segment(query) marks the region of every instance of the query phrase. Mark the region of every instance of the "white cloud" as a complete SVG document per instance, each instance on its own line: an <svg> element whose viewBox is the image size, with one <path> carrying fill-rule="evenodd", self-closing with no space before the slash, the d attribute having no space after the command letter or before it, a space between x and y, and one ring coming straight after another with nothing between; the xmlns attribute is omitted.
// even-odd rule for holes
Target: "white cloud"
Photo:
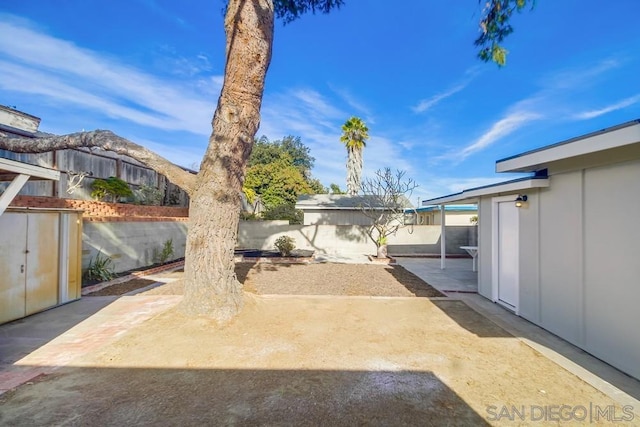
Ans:
<svg viewBox="0 0 640 427"><path fill-rule="evenodd" d="M466 78L464 81L444 91L430 97L422 100L415 106L410 108L416 113L422 113L430 109L442 101L452 96L466 88L479 72L479 67L472 67L465 72Z"/></svg>
<svg viewBox="0 0 640 427"><path fill-rule="evenodd" d="M582 87L585 85L591 85L600 76L612 70L622 66L622 61L614 58L607 58L589 67L576 68L558 72L556 71L552 76L548 77L543 80L543 86L553 91L558 90L564 90Z"/></svg>
<svg viewBox="0 0 640 427"><path fill-rule="evenodd" d="M596 110L592 110L579 113L573 116L575 119L582 120L591 119L614 111L622 109L637 103L640 101L640 94L624 99L616 103Z"/></svg>
<svg viewBox="0 0 640 427"><path fill-rule="evenodd" d="M493 124L488 131L487 131L475 141L471 144L465 147L459 154L462 159L493 144L499 140L505 137L534 120L538 119L542 116L534 112L517 111L507 115Z"/></svg>
<svg viewBox="0 0 640 427"><path fill-rule="evenodd" d="M337 88L332 85L329 85L330 89L335 93L350 107L357 112L358 115L364 116L365 123L369 124L374 124L376 121L370 109L362 102L355 97L351 92L346 89ZM346 116L344 120L347 120Z"/></svg>
<svg viewBox="0 0 640 427"><path fill-rule="evenodd" d="M421 113L426 111L430 109L441 101L459 92L465 88L469 82L457 85L445 91L435 95L429 98L421 100L416 106L412 107L412 110L416 113Z"/></svg>
<svg viewBox="0 0 640 427"><path fill-rule="evenodd" d="M4 76L0 81L0 87L8 91L23 92L46 97L51 100L93 110L97 113L127 120L134 123L166 130L185 130L198 134L208 135L210 131L209 124L215 107L210 97L203 94L202 86L207 88L206 92L219 92L219 79L213 78L207 81L198 81L195 87L178 81L164 80L121 63L101 53L82 48L70 42L47 35L15 20L0 22L0 34L13 34L11 38L0 38L0 72Z"/></svg>

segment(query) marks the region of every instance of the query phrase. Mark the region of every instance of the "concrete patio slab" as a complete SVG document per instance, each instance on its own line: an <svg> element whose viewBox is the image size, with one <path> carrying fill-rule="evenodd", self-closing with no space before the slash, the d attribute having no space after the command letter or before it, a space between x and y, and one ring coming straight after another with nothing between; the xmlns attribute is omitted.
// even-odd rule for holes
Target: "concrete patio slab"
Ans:
<svg viewBox="0 0 640 427"><path fill-rule="evenodd" d="M477 272L472 271L472 258L446 258L446 270L441 270L440 258L412 257L396 257L397 263L419 277L426 281L432 286L442 292L469 292L473 293L477 292Z"/></svg>

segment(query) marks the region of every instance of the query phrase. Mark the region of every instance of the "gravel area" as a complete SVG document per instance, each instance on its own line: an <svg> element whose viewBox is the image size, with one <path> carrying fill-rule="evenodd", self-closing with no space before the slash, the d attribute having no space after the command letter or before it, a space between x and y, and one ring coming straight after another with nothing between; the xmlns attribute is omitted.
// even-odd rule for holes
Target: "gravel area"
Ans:
<svg viewBox="0 0 640 427"><path fill-rule="evenodd" d="M391 266L367 264L336 264L330 263L308 264L236 263L236 273L246 292L262 295L271 294L296 295L378 296L429 297L444 297L444 295L410 272L398 265ZM184 273L179 271L170 273L171 278L179 280L165 284L139 294L141 295L178 295L183 293L183 284L179 277ZM117 287L115 285L101 290L99 295L119 295L134 290L135 284L130 285L126 282ZM140 283L140 288L148 286L148 283ZM89 295L98 296L97 292Z"/></svg>

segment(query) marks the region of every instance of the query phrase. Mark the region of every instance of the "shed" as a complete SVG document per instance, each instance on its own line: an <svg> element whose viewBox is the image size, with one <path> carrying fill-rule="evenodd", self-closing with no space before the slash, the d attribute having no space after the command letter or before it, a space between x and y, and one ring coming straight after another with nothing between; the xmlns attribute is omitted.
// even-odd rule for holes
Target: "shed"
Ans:
<svg viewBox="0 0 640 427"><path fill-rule="evenodd" d="M531 176L424 201L428 204L446 205L464 203L478 203L479 212L478 293L555 334L640 380L640 341L637 330L640 320L640 264L638 260L638 244L640 237L637 216L640 211L640 119L497 161L496 172L527 172Z"/></svg>
<svg viewBox="0 0 640 427"><path fill-rule="evenodd" d="M29 178L59 180L59 172L53 170L6 159L0 158L0 180L12 182L0 196L0 280L0 323L7 322L80 298L81 278L81 264L82 212L77 210L63 209L54 209L14 208L8 206L24 184Z"/></svg>

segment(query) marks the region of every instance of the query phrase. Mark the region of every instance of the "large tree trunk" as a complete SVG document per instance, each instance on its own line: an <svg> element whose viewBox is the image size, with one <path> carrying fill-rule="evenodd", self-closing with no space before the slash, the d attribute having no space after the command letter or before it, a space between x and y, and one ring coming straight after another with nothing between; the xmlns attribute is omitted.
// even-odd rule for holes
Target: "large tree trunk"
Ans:
<svg viewBox="0 0 640 427"><path fill-rule="evenodd" d="M362 156L362 149L351 146L348 146L347 171L347 195L356 196L360 190L361 184Z"/></svg>
<svg viewBox="0 0 640 427"><path fill-rule="evenodd" d="M224 84L213 119L213 130L191 199L189 228L185 259L185 294L181 307L182 311L190 315L203 315L212 317L220 323L228 321L241 309L243 301L242 285L237 280L234 269L234 248L236 244L240 209L240 197L247 163L259 125L261 104L266 73L270 62L273 37L274 12L272 0L229 0L225 22L225 29L227 36L227 59Z"/></svg>

